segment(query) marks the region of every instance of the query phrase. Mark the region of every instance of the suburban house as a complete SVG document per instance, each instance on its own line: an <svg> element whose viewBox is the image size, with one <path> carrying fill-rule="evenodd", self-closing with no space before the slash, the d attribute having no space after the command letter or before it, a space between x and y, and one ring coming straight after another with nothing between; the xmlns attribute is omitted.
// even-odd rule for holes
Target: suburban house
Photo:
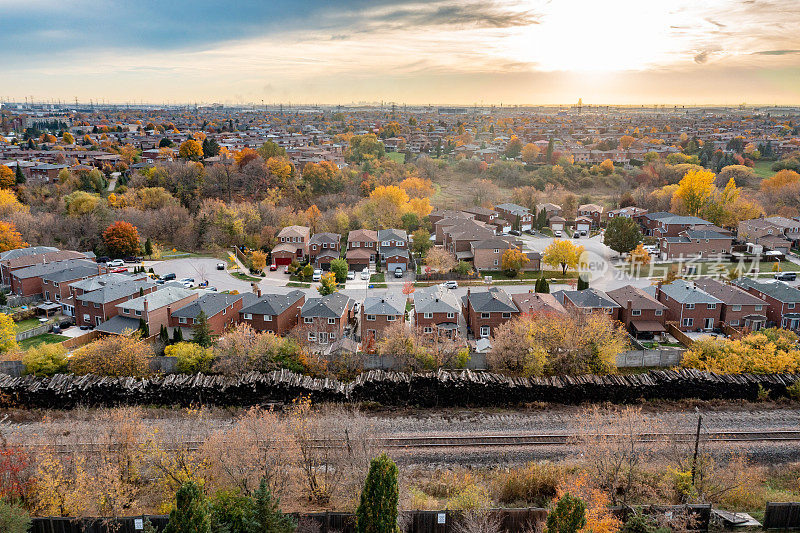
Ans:
<svg viewBox="0 0 800 533"><path fill-rule="evenodd" d="M549 226L552 232L557 236L558 236L565 231L566 221L567 220L560 216L552 216L549 220Z"/></svg>
<svg viewBox="0 0 800 533"><path fill-rule="evenodd" d="M528 231L532 229L533 225L533 216L528 208L512 203L504 203L495 206L495 211L497 211L501 217L510 222L513 228L519 231Z"/></svg>
<svg viewBox="0 0 800 533"><path fill-rule="evenodd" d="M366 346L378 342L383 336L386 329L398 322L405 323L405 310L406 296L400 293L385 291L380 293L371 295L366 298L361 308L361 329L362 345Z"/></svg>
<svg viewBox="0 0 800 533"><path fill-rule="evenodd" d="M551 294L547 293L540 293L530 292L528 293L518 293L511 296L512 300L517 307L520 313L534 315L540 313L547 313L566 314L567 312L563 305Z"/></svg>
<svg viewBox="0 0 800 533"><path fill-rule="evenodd" d="M459 225L450 227L444 229L444 240L443 245L447 251L455 255L458 260L472 260L472 242L495 238L495 232L493 228L487 226L482 223L469 220Z"/></svg>
<svg viewBox="0 0 800 533"><path fill-rule="evenodd" d="M718 326L720 321L722 301L701 289L692 282L681 279L678 279L669 284L656 286L655 296L657 300L667 306L667 320L675 323L680 330L685 331L712 330Z"/></svg>
<svg viewBox="0 0 800 533"><path fill-rule="evenodd" d="M318 268L328 269L332 260L340 258L340 235L336 233L325 232L313 234L309 242L309 257L311 262Z"/></svg>
<svg viewBox="0 0 800 533"><path fill-rule="evenodd" d="M127 279L111 278L110 276L126 276L122 274L106 274L71 284L72 296L66 300L62 300L62 310L66 305L79 326L97 326L119 314L118 304L155 291L158 286L146 276L136 279L131 278Z"/></svg>
<svg viewBox="0 0 800 533"><path fill-rule="evenodd" d="M782 234L791 241L795 241L800 240L800 221L780 216L769 216L764 219L782 230Z"/></svg>
<svg viewBox="0 0 800 533"><path fill-rule="evenodd" d="M505 234L513 229L511 223L500 216L497 211L491 209L480 207L471 207L463 210L464 212L473 216L475 220L479 221L485 224L493 227L498 234Z"/></svg>
<svg viewBox="0 0 800 533"><path fill-rule="evenodd" d="M588 218L591 222L593 228L599 227L603 217L604 208L598 204L584 204L579 206L577 210L577 217L583 217Z"/></svg>
<svg viewBox="0 0 800 533"><path fill-rule="evenodd" d="M633 336L637 338L641 337L652 338L653 335L665 332L666 313L667 309L666 305L658 301L652 296L638 287L628 285L605 293L619 305L619 319Z"/></svg>
<svg viewBox="0 0 800 533"><path fill-rule="evenodd" d="M644 226L646 235L657 237L676 237L682 232L696 225L707 225L711 223L698 217L690 216L677 215L667 212L657 212L644 214L639 220Z"/></svg>
<svg viewBox="0 0 800 533"><path fill-rule="evenodd" d="M750 331L756 331L763 328L767 322L766 309L768 305L766 301L735 285L724 283L712 278L701 278L695 280L695 284L704 291L723 301L720 320L730 326Z"/></svg>
<svg viewBox="0 0 800 533"><path fill-rule="evenodd" d="M301 326L306 333L308 342L321 345L332 343L343 337L345 330L354 301L342 293L336 292L325 296L306 299L301 309Z"/></svg>
<svg viewBox="0 0 800 533"><path fill-rule="evenodd" d="M23 257L34 256L49 253L59 252L59 248L43 246L32 247L13 249L0 253L0 284L5 285L10 285L9 271L10 272L9 266L12 260L19 259ZM37 263L29 263L22 266L23 267L31 266Z"/></svg>
<svg viewBox="0 0 800 533"><path fill-rule="evenodd" d="M100 324L96 329L102 333L122 335L138 330L142 319L147 326L151 336L157 335L162 325L166 327L169 326L172 309L178 309L190 303L199 297L198 291L179 287L169 286L123 302L116 305L119 311L117 315Z"/></svg>
<svg viewBox="0 0 800 533"><path fill-rule="evenodd" d="M41 277L42 291L45 301L51 301L60 302L70 296L70 290L69 286L71 283L97 276L99 275L98 265L94 263L88 263L90 264L78 265L46 274Z"/></svg>
<svg viewBox="0 0 800 533"><path fill-rule="evenodd" d="M297 289L286 294L273 294L257 295L255 300L245 302L239 312L239 321L248 324L256 331L272 333L279 336L284 336L299 324L300 313L305 301L305 293Z"/></svg>
<svg viewBox="0 0 800 533"><path fill-rule="evenodd" d="M600 314L605 315L612 319L618 319L620 306L604 292L593 288L579 290L566 290L556 291L553 295L564 307L568 311L573 311L585 314Z"/></svg>
<svg viewBox="0 0 800 533"><path fill-rule="evenodd" d="M750 220L740 221L738 227L738 239L743 242L759 245L763 248L788 253L792 243L784 234L786 228L778 225L767 219L760 218ZM769 217L782 219L784 217Z"/></svg>
<svg viewBox="0 0 800 533"><path fill-rule="evenodd" d="M452 338L458 337L458 323L460 312L460 305L456 296L449 290L439 285L435 285L417 289L414 293L414 322L415 326L422 329L423 333L438 336L446 336Z"/></svg>
<svg viewBox="0 0 800 533"><path fill-rule="evenodd" d="M660 239L660 254L662 260L681 258L701 258L706 259L720 257L732 252L733 237L729 235L710 230L703 230L689 229L681 232L678 236L665 236Z"/></svg>
<svg viewBox="0 0 800 533"><path fill-rule="evenodd" d="M502 269L502 256L506 250L520 248L519 244L507 238L493 237L488 239L475 241L470 242L471 254L474 267L477 271L496 270ZM529 261L524 265L523 270L528 271L536 271L540 270L541 256L538 252L526 252Z"/></svg>
<svg viewBox="0 0 800 533"><path fill-rule="evenodd" d="M77 259L94 259L93 253L91 255L79 252L47 247L33 247L24 249L10 250L4 253L0 260L0 275L3 285L11 285L11 272L17 270L47 263L54 263L62 261Z"/></svg>
<svg viewBox="0 0 800 533"><path fill-rule="evenodd" d="M537 204L536 207L537 216L543 209L546 214L546 219L549 221L552 217L561 215L562 210L561 206L548 202L548 203Z"/></svg>
<svg viewBox="0 0 800 533"><path fill-rule="evenodd" d="M277 237L278 243L272 250L272 263L276 265L287 265L294 261L301 261L308 256L309 250L310 232L310 228L303 226L293 225L282 228Z"/></svg>
<svg viewBox="0 0 800 533"><path fill-rule="evenodd" d="M10 272L11 291L15 294L22 296L38 296L43 294L44 287L42 281L43 277L76 268L81 268L81 272L89 272L92 268L98 275L106 272L106 267L87 259L69 259L50 263L40 263L29 267L17 269ZM76 279L90 276L82 275Z"/></svg>
<svg viewBox="0 0 800 533"><path fill-rule="evenodd" d="M630 206L621 208L607 211L606 216L607 220L610 220L614 218L629 218L637 220L648 212L648 209L641 208L634 206Z"/></svg>
<svg viewBox="0 0 800 533"><path fill-rule="evenodd" d="M209 292L184 306L170 311L168 328L182 328L182 338L187 339L193 338L193 328L202 312L205 316L211 333L215 335L221 335L237 321L239 312L244 304L257 298L253 293L234 294L222 292Z"/></svg>
<svg viewBox="0 0 800 533"><path fill-rule="evenodd" d="M473 291L468 288L467 293L462 299L462 313L465 318L468 330L477 338L493 337L497 327L519 315L519 310L509 295L503 290L497 287L491 287L487 290Z"/></svg>
<svg viewBox="0 0 800 533"><path fill-rule="evenodd" d="M397 229L385 229L377 231L379 257L383 268L387 271L391 272L398 268L405 272L407 270L410 259L408 245L408 237L406 231Z"/></svg>
<svg viewBox="0 0 800 533"><path fill-rule="evenodd" d="M590 218L585 216L578 216L575 220L575 231L578 232L583 231L588 233L594 225L594 221Z"/></svg>
<svg viewBox="0 0 800 533"><path fill-rule="evenodd" d="M785 283L776 280L760 281L748 278L740 278L733 283L744 290L768 303L766 313L769 326L779 327L796 331L800 330L800 290Z"/></svg>
<svg viewBox="0 0 800 533"><path fill-rule="evenodd" d="M347 263L351 270L362 269L368 267L372 263L376 263L377 259L378 241L377 232L373 230L360 229L360 230L349 231L348 238L346 256Z"/></svg>
<svg viewBox="0 0 800 533"><path fill-rule="evenodd" d="M442 218L433 223L434 237L434 244L441 245L445 245L446 235L454 231L458 231L464 228L473 226L482 227L487 227L484 222L475 221L474 218L463 213L458 214L460 215Z"/></svg>
<svg viewBox="0 0 800 533"><path fill-rule="evenodd" d="M451 210L445 209L434 209L428 216L430 223L434 225L441 220L447 218L467 218L472 219L474 216L470 214L465 211Z"/></svg>

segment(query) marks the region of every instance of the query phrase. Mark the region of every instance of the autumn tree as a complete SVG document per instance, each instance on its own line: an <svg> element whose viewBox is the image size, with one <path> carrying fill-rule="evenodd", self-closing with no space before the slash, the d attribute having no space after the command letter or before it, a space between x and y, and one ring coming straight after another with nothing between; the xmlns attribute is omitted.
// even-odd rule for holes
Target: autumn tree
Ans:
<svg viewBox="0 0 800 533"><path fill-rule="evenodd" d="M619 140L619 144L621 149L626 150L635 142L635 138L629 135L623 135Z"/></svg>
<svg viewBox="0 0 800 533"><path fill-rule="evenodd" d="M400 188L406 191L406 192L410 198L427 198L433 196L435 192L435 188L430 180L414 176L405 179L398 184Z"/></svg>
<svg viewBox="0 0 800 533"><path fill-rule="evenodd" d="M528 143L523 146L521 153L521 158L526 164L531 165L536 162L539 156L540 150L538 146L532 143Z"/></svg>
<svg viewBox="0 0 800 533"><path fill-rule="evenodd" d="M58 373L64 373L68 370L67 350L60 344L43 344L29 349L23 354L22 362L25 367L27 373L38 376L49 376Z"/></svg>
<svg viewBox="0 0 800 533"><path fill-rule="evenodd" d="M800 373L800 350L797 346L798 337L793 331L777 328L758 330L736 340L704 337L694 342L684 355L682 362L683 366L717 373L732 374L753 373L757 374L774 373Z"/></svg>
<svg viewBox="0 0 800 533"><path fill-rule="evenodd" d="M336 275L332 272L326 272L321 278L319 287L317 287L318 292L323 296L331 294L338 291L336 279Z"/></svg>
<svg viewBox="0 0 800 533"><path fill-rule="evenodd" d="M15 226L12 222L8 222L0 221L0 252L26 247L27 243L23 241L21 234L17 230Z"/></svg>
<svg viewBox="0 0 800 533"><path fill-rule="evenodd" d="M501 268L511 277L516 277L529 261L528 256L523 251L516 247L512 247L505 250L502 255L501 260Z"/></svg>
<svg viewBox="0 0 800 533"><path fill-rule="evenodd" d="M542 258L542 262L553 267L560 267L564 276L568 270L577 268L584 250L583 246L576 245L567 240L555 239L544 251Z"/></svg>
<svg viewBox="0 0 800 533"><path fill-rule="evenodd" d="M504 154L506 158L511 159L515 159L520 156L523 147L522 142L517 136L512 136L508 142L505 149Z"/></svg>
<svg viewBox="0 0 800 533"><path fill-rule="evenodd" d="M605 159L599 166L600 170L603 175L607 176L611 175L614 171L614 163L609 159Z"/></svg>
<svg viewBox="0 0 800 533"><path fill-rule="evenodd" d="M199 161L203 156L202 145L196 140L192 139L188 139L181 144L179 148L179 157L186 160Z"/></svg>
<svg viewBox="0 0 800 533"><path fill-rule="evenodd" d="M4 313L0 313L0 354L5 354L16 350L18 346L16 339L16 327L13 318L9 315Z"/></svg>
<svg viewBox="0 0 800 533"><path fill-rule="evenodd" d="M643 244L639 243L633 250L631 250L628 257L628 261L633 265L637 265L641 266L650 264L651 260L651 256L649 252L645 249Z"/></svg>
<svg viewBox="0 0 800 533"><path fill-rule="evenodd" d="M349 149L346 154L347 160L359 163L369 160L382 159L385 154L385 148L382 142L379 141L376 135L372 134L365 134L351 136Z"/></svg>
<svg viewBox="0 0 800 533"><path fill-rule="evenodd" d="M684 214L692 216L700 216L701 212L712 198L715 190L714 182L716 177L713 172L706 170L691 170L678 182L678 187L673 196L673 209Z"/></svg>
<svg viewBox="0 0 800 533"><path fill-rule="evenodd" d="M258 250L254 250L251 254L251 266L254 271L263 271L266 266L267 262L267 257L266 253Z"/></svg>
<svg viewBox="0 0 800 533"><path fill-rule="evenodd" d="M14 186L16 182L14 173L9 167L4 165L0 165L0 188L6 189L10 188Z"/></svg>
<svg viewBox="0 0 800 533"><path fill-rule="evenodd" d="M431 269L438 272L449 272L457 263L455 256L443 248L431 248L426 254L424 260L424 264Z"/></svg>
<svg viewBox="0 0 800 533"><path fill-rule="evenodd" d="M141 339L137 333L133 332L126 335L111 335L98 339L75 350L69 360L69 369L76 374L95 374L103 376L120 376L141 377L150 374L150 362L154 355L152 347Z"/></svg>
<svg viewBox="0 0 800 533"><path fill-rule="evenodd" d="M641 242L642 236L638 223L631 218L621 217L613 217L607 224L604 236L604 244L619 254L630 252Z"/></svg>
<svg viewBox="0 0 800 533"><path fill-rule="evenodd" d="M271 141L267 141L256 150L257 152L265 161L271 158L276 157L284 157L286 154L286 150L275 143Z"/></svg>
<svg viewBox="0 0 800 533"><path fill-rule="evenodd" d="M66 144L73 144L75 143L75 139L73 135L69 132L65 131L62 136L62 141Z"/></svg>
<svg viewBox="0 0 800 533"><path fill-rule="evenodd" d="M103 233L103 238L109 255L113 257L121 257L138 254L140 250L139 234L137 228L128 222L122 221L116 221L107 228Z"/></svg>

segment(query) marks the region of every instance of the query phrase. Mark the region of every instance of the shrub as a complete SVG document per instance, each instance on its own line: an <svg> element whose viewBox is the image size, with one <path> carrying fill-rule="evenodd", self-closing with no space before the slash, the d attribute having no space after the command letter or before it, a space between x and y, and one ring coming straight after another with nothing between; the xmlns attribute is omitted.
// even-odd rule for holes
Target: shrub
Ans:
<svg viewBox="0 0 800 533"><path fill-rule="evenodd" d="M214 353L212 348L205 348L193 342L179 342L169 346L164 349L165 356L177 358L177 368L179 372L187 374L202 372L209 372L214 358Z"/></svg>
<svg viewBox="0 0 800 533"><path fill-rule="evenodd" d="M550 510L547 517L546 525L548 533L574 533L582 529L586 524L586 507L584 503L581 499L565 494L560 498Z"/></svg>
<svg viewBox="0 0 800 533"><path fill-rule="evenodd" d="M154 355L152 347L140 339L139 333L134 333L129 336L121 335L111 335L97 340L82 347L75 351L69 361L69 369L76 374L94 374L108 376L119 376L142 377L150 374L150 362Z"/></svg>
<svg viewBox="0 0 800 533"><path fill-rule="evenodd" d="M359 533L394 533L397 529L398 503L398 470L396 465L387 455L383 454L371 461L370 468L365 481L356 515L357 521L357 529Z"/></svg>
<svg viewBox="0 0 800 533"><path fill-rule="evenodd" d="M216 531L224 531L227 533L246 533L245 522L247 515L252 510L252 500L246 496L242 495L238 490L220 490L214 494L210 501L209 510L211 517L212 528Z"/></svg>
<svg viewBox="0 0 800 533"><path fill-rule="evenodd" d="M60 344L43 344L30 349L24 353L22 361L26 368L26 373L38 376L50 376L54 374L67 372L68 367L68 363L66 355L66 349Z"/></svg>
<svg viewBox="0 0 800 533"><path fill-rule="evenodd" d="M27 533L31 524L31 520L26 511L16 505L0 500L0 530L4 533Z"/></svg>
<svg viewBox="0 0 800 533"><path fill-rule="evenodd" d="M540 507L546 507L550 501L556 497L563 478L559 468L549 463L542 464L530 462L524 468L514 469L502 474L498 477L496 489L497 497L501 503L510 504L521 502Z"/></svg>
<svg viewBox="0 0 800 533"><path fill-rule="evenodd" d="M200 488L193 482L187 482L176 492L176 505L169 514L169 522L164 533L211 533L211 522L208 510L208 504Z"/></svg>

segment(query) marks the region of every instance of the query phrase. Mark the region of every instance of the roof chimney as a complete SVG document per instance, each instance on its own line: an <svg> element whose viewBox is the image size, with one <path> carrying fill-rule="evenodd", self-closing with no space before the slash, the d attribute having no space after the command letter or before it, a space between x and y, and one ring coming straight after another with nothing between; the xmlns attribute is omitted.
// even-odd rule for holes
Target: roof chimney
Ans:
<svg viewBox="0 0 800 533"><path fill-rule="evenodd" d="M143 302L143 314L146 321L149 310L148 299L145 295Z"/></svg>
<svg viewBox="0 0 800 533"><path fill-rule="evenodd" d="M629 299L628 299L626 304L626 308L629 310L631 310L632 306L632 301Z"/></svg>

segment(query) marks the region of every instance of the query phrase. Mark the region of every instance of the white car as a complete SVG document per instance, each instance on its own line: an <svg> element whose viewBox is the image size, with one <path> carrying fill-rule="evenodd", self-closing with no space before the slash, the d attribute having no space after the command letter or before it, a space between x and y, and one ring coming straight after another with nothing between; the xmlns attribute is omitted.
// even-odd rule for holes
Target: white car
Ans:
<svg viewBox="0 0 800 533"><path fill-rule="evenodd" d="M354 280L355 278L355 272L351 270L352 271L348 271L347 274L346 279L349 280Z"/></svg>
<svg viewBox="0 0 800 533"><path fill-rule="evenodd" d="M121 259L115 259L105 263L109 267L121 267L125 264L123 260Z"/></svg>
<svg viewBox="0 0 800 533"><path fill-rule="evenodd" d="M322 270L320 269L315 269L313 273L312 280L312 281L317 282L321 280L322 274Z"/></svg>
<svg viewBox="0 0 800 533"><path fill-rule="evenodd" d="M449 289L457 289L458 285L457 281L453 280L450 280L443 283L442 284L443 287Z"/></svg>
<svg viewBox="0 0 800 533"><path fill-rule="evenodd" d="M369 280L370 278L370 272L368 268L364 268L360 274L360 279L363 280Z"/></svg>

